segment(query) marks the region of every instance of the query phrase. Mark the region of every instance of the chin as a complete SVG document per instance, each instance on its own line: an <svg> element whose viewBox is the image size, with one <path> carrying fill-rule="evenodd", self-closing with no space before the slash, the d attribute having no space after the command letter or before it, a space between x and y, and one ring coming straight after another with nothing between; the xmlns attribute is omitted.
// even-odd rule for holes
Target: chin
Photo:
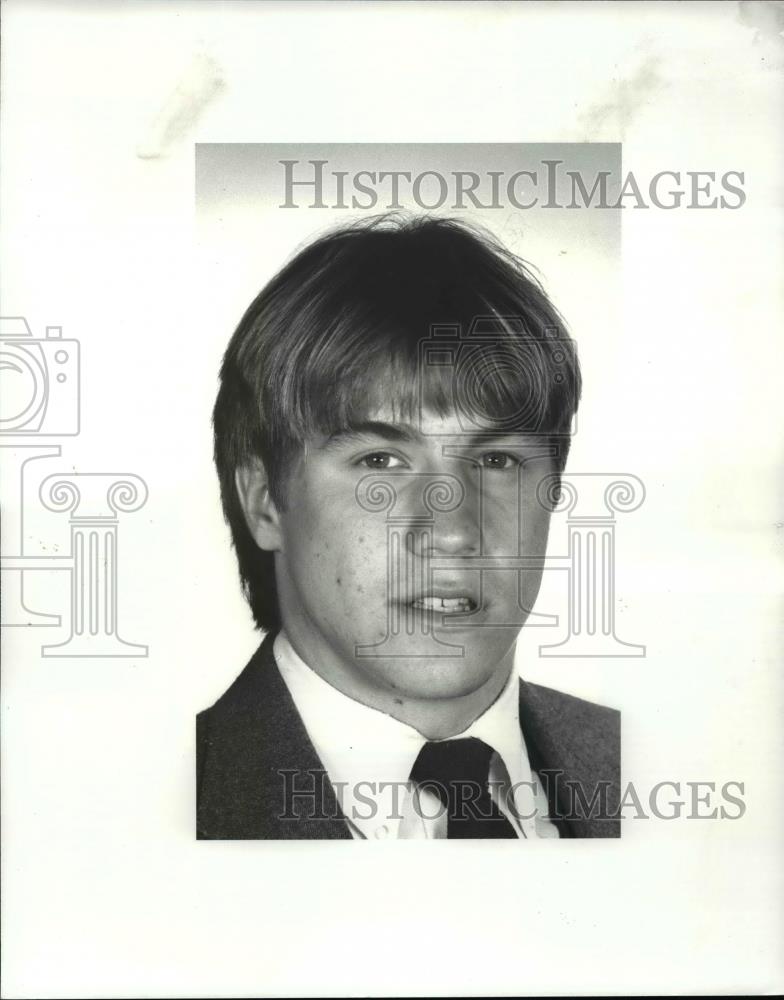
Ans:
<svg viewBox="0 0 784 1000"><path fill-rule="evenodd" d="M413 666L409 660L405 668L401 670L401 660L390 662L385 671L387 682L391 688L404 697L426 700L441 700L469 696L483 687L494 675L500 664L489 669L486 663L479 665L462 658L423 658Z"/></svg>

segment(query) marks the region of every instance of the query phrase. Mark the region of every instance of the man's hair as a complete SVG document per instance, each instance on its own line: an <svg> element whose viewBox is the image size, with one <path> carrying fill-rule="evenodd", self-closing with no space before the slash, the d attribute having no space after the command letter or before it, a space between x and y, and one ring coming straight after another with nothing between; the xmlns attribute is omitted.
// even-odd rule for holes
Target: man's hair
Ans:
<svg viewBox="0 0 784 1000"><path fill-rule="evenodd" d="M557 443L554 466L561 472L568 452L570 428L580 397L581 379L576 350L558 313L526 265L488 233L448 218L383 216L337 228L305 246L267 284L244 314L225 352L213 417L215 461L220 481L222 505L236 551L243 590L258 628L274 630L280 627L273 554L259 550L247 526L235 484L235 470L257 459L264 463L271 496L280 510L285 508L286 474L309 438L350 428L384 405L402 419L416 418L424 406L443 416L456 411L476 428L544 434Z"/></svg>

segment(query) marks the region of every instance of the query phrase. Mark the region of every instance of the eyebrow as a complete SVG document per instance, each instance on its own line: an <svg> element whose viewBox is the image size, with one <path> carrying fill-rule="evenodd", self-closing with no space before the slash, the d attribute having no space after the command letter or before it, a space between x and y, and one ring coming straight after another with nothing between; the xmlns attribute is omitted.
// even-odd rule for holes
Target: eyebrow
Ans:
<svg viewBox="0 0 784 1000"><path fill-rule="evenodd" d="M419 429L407 423L400 424L381 421L363 421L344 428L340 429L331 434L322 447L328 449L360 438L377 437L391 442L420 443L426 439Z"/></svg>

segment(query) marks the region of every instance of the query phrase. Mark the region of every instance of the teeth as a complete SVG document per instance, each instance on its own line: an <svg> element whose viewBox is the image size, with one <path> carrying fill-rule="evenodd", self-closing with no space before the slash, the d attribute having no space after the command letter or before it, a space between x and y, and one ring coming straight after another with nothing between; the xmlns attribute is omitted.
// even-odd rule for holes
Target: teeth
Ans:
<svg viewBox="0 0 784 1000"><path fill-rule="evenodd" d="M413 602L412 607L421 609L448 612L463 612L473 609L474 603L469 597L462 597L446 599L435 597L424 597Z"/></svg>

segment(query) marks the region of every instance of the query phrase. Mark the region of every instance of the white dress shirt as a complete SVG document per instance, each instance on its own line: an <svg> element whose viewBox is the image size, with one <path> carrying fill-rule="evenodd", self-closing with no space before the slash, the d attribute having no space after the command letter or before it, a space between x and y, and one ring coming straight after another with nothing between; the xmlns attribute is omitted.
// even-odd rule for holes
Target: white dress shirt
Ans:
<svg viewBox="0 0 784 1000"><path fill-rule="evenodd" d="M411 726L352 699L335 689L305 664L281 630L274 642L274 655L281 674L330 781L354 839L440 839L446 836L447 819L443 805L433 791L417 788L409 779L412 767L427 738ZM518 679L514 669L505 687L493 704L463 732L451 738L477 737L494 750L490 763L489 788L493 801L511 823L519 838L558 837L558 830L548 818L547 799L538 776L531 770L519 720ZM508 806L510 787L513 795L513 809Z"/></svg>

